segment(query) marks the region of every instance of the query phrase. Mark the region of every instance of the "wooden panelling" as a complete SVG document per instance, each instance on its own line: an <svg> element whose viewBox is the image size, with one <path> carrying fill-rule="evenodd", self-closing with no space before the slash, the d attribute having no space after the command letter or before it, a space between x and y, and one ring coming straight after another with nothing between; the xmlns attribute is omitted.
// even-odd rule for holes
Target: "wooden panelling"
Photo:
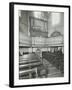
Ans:
<svg viewBox="0 0 72 90"><path fill-rule="evenodd" d="M32 44L32 42L31 37L27 36L26 36L21 33L20 36L20 42L19 40L20 46L31 46Z"/></svg>
<svg viewBox="0 0 72 90"><path fill-rule="evenodd" d="M33 37L25 36L21 36L20 39L20 46L24 46L33 47L42 47L55 46L63 46L64 44L64 40L63 36L51 37L48 38L47 36L47 38L43 37ZM36 35L38 35L37 33ZM46 34L47 34L47 33L46 32ZM40 35L40 34L39 33L39 35Z"/></svg>
<svg viewBox="0 0 72 90"><path fill-rule="evenodd" d="M64 42L63 44L63 37L61 36L57 36L59 37L52 37L48 38L36 37L32 37L32 44L33 48L34 46L38 47L42 47L55 46L63 46Z"/></svg>

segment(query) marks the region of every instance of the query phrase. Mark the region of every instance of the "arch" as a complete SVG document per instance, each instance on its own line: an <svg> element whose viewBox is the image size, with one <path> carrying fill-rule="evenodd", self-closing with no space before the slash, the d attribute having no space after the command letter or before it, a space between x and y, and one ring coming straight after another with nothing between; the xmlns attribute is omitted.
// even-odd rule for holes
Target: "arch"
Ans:
<svg viewBox="0 0 72 90"><path fill-rule="evenodd" d="M62 36L62 34L60 32L56 31L52 33L51 36L52 37Z"/></svg>

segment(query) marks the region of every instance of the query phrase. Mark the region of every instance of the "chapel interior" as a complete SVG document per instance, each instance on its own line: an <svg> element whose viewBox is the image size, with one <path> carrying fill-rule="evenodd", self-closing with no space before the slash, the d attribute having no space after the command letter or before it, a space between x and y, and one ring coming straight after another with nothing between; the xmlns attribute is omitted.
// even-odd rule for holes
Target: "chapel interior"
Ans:
<svg viewBox="0 0 72 90"><path fill-rule="evenodd" d="M28 11L20 10L19 13L19 79L27 79L44 78L51 78L60 77L64 77L64 13L62 12L52 12L48 11L50 12L42 11Z"/></svg>

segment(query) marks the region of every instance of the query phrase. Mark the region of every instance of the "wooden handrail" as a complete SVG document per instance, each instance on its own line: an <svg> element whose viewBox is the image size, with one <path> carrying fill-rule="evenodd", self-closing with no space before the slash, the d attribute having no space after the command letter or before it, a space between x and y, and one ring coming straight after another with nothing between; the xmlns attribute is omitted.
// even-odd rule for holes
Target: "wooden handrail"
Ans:
<svg viewBox="0 0 72 90"><path fill-rule="evenodd" d="M19 65L19 68L27 67L36 65L40 65L42 63L39 62L37 63L27 64L23 65Z"/></svg>
<svg viewBox="0 0 72 90"><path fill-rule="evenodd" d="M30 73L35 71L36 72L37 72L37 68L32 68L34 69L29 69L24 71L20 71L19 74Z"/></svg>
<svg viewBox="0 0 72 90"><path fill-rule="evenodd" d="M41 61L33 60L31 61L23 61L19 62L19 65L25 64L34 63L39 62Z"/></svg>

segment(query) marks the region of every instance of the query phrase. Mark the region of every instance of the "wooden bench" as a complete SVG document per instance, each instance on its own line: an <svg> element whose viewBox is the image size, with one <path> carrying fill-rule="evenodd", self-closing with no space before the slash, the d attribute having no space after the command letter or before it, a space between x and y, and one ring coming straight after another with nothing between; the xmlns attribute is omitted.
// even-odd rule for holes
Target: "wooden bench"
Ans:
<svg viewBox="0 0 72 90"><path fill-rule="evenodd" d="M28 78L33 78L33 75L36 79L38 77L38 73L37 70L40 65L42 65L42 64L39 58L34 54L28 54L28 57L27 55L23 56L20 57L19 64L19 78L22 79L28 79L26 78L30 79Z"/></svg>

